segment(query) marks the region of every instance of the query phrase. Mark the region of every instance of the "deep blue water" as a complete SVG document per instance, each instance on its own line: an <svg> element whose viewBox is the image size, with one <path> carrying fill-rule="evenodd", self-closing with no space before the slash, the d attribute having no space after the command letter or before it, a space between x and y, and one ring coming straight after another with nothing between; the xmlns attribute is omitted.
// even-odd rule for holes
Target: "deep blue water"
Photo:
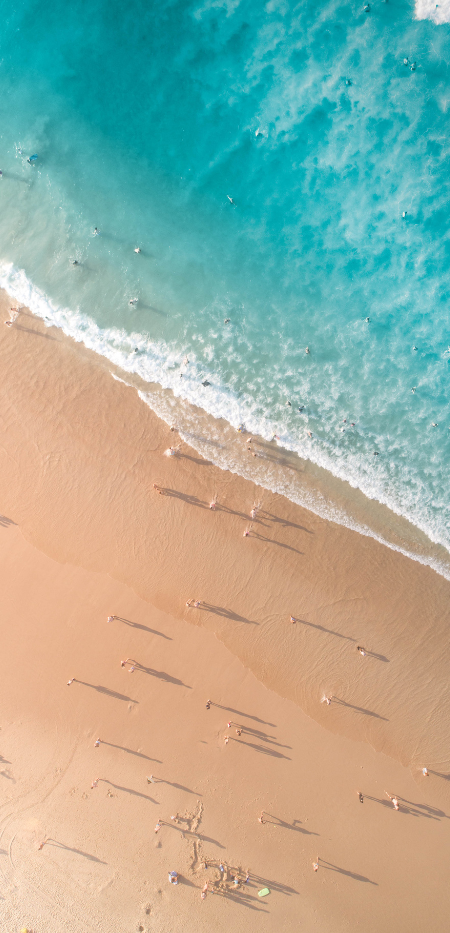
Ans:
<svg viewBox="0 0 450 933"><path fill-rule="evenodd" d="M450 409L448 395L450 356L449 192L450 26L415 21L413 2L374 0L367 14L360 2L257 3L253 0L110 2L2 1L0 42L0 279L12 292L118 362L194 401L206 410L269 437L277 433L282 444L319 463L412 520L434 540L450 547L449 518Z"/></svg>

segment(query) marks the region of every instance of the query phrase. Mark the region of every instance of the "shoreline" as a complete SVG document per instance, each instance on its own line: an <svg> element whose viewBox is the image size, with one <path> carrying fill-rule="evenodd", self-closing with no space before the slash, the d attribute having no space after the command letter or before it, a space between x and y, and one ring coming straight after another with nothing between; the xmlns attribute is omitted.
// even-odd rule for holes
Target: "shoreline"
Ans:
<svg viewBox="0 0 450 933"><path fill-rule="evenodd" d="M28 539L51 557L113 575L162 610L212 631L266 686L301 706L315 721L352 738L358 738L414 767L420 756L445 762L450 741L450 724L444 707L436 713L432 733L425 728L434 707L433 695L426 695L429 678L446 681L446 660L439 646L445 643L449 620L450 584L431 569L341 525L334 524L236 474L221 470L184 443L177 457L163 457L164 450L178 442L177 435L144 404L135 390L112 378L109 362L24 310L15 325L0 332L0 350L4 374L2 396L9 407L9 424L0 460L3 473L3 500ZM326 693L340 695L341 715L326 709L320 698ZM376 659L364 668L354 647L364 644ZM406 624L410 643L402 646L401 667L394 655ZM200 610L185 608L189 598L202 600ZM430 642L424 657L416 649L426 636ZM255 522L250 521L250 511L255 503L260 504ZM213 495L218 497L216 512L208 508ZM412 697L406 710L401 693ZM166 491L160 497L153 488L154 483ZM14 360L21 358L20 380Z"/></svg>
<svg viewBox="0 0 450 933"><path fill-rule="evenodd" d="M69 319L64 309L55 309L50 299L37 289L19 272L19 284L12 290L13 300L26 305L26 296L33 298L31 313L45 322L45 327L56 326L69 338L104 360L113 376L136 390L153 412L170 426L175 425L181 437L204 458L224 470L230 470L274 493L282 495L321 518L344 526L362 535L371 537L380 543L432 569L450 582L450 550L388 501L379 496L369 497L356 481L341 477L328 466L322 466L318 460L305 457L274 440L253 433L254 450L258 459L252 459L245 450L250 432L246 429L241 437L231 422L213 415L193 402L156 382L148 382L133 369L123 368L126 362L122 347L112 350L107 341L102 354L98 349L98 336L90 334L87 319L81 327ZM129 349L142 339L142 334L131 334L125 339ZM8 308L11 300L1 287L2 307Z"/></svg>
<svg viewBox="0 0 450 933"><path fill-rule="evenodd" d="M149 933L180 927L188 933L238 933L244 921L249 933L271 933L275 924L292 933L302 925L319 933L340 933L360 927L367 933L417 933L433 914L435 930L445 932L448 913L445 879L450 786L448 668L449 583L430 569L344 527L331 523L231 472L220 470L183 442L177 457L163 454L179 437L143 403L136 390L113 378L108 362L24 310L14 326L0 328L2 444L0 448L0 560L4 611L0 622L7 661L0 687L1 720L0 893L5 901L0 933L24 926L58 933L64 923L74 933L100 933L112 924ZM173 889L166 880L171 870L180 872L180 885ZM399 796L400 812L396 813L385 792ZM249 513L256 499L261 503L252 528ZM209 886L205 902L199 897L206 879ZM185 606L189 599L201 599L199 608Z"/></svg>

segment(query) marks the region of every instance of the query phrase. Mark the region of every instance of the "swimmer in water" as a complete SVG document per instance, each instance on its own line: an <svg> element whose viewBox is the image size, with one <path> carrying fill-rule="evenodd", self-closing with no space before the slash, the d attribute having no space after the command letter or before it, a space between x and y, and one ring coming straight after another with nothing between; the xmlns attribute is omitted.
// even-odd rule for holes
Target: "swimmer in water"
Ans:
<svg viewBox="0 0 450 933"><path fill-rule="evenodd" d="M99 235L99 231L97 227L94 230L92 235L94 236L98 236Z"/></svg>
<svg viewBox="0 0 450 933"><path fill-rule="evenodd" d="M137 247L134 250L135 253L137 254L141 253L141 248Z"/></svg>
<svg viewBox="0 0 450 933"><path fill-rule="evenodd" d="M305 352L307 355L311 353L310 352L309 347L306 347L305 350Z"/></svg>
<svg viewBox="0 0 450 933"><path fill-rule="evenodd" d="M227 197L230 203L234 205L235 203L232 197L231 197L227 195Z"/></svg>
<svg viewBox="0 0 450 933"><path fill-rule="evenodd" d="M134 299L130 299L129 302L130 305L134 305L138 303L138 298L132 298Z"/></svg>

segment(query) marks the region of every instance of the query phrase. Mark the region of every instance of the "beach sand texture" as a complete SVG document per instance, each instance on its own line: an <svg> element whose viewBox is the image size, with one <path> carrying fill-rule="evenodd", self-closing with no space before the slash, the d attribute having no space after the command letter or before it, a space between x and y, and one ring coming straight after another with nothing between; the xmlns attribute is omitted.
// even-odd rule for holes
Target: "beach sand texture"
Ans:
<svg viewBox="0 0 450 933"><path fill-rule="evenodd" d="M163 452L180 441L131 389L111 378L112 366L23 310L14 325L0 330L2 442L0 448L3 672L1 682L0 930L91 931L112 928L151 931L255 930L380 931L446 930L449 905L445 868L450 836L448 637L450 583L428 568L207 463L185 445L170 459ZM178 887L167 883L171 869L181 874ZM204 903L199 895L207 879L211 885ZM255 520L248 518L254 502L261 504ZM399 797L397 813L385 792ZM189 598L201 600L199 608L186 608ZM4 320L12 303L3 295ZM257 892L267 886L271 894L260 899Z"/></svg>

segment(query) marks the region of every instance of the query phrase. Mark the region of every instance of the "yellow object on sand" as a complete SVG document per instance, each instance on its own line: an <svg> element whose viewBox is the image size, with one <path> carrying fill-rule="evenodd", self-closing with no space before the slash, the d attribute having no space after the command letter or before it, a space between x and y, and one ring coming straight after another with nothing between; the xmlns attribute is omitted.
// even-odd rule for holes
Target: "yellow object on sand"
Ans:
<svg viewBox="0 0 450 933"><path fill-rule="evenodd" d="M270 889L266 888L262 888L258 893L258 896L263 897L268 895L269 893L270 895Z"/></svg>

